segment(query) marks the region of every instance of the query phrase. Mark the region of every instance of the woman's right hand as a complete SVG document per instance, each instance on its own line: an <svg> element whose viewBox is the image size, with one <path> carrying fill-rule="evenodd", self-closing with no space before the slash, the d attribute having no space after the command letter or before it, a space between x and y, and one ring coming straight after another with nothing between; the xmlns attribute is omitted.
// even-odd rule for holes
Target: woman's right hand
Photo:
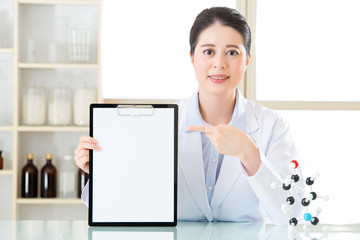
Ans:
<svg viewBox="0 0 360 240"><path fill-rule="evenodd" d="M79 144L76 149L75 152L74 160L75 160L77 166L87 173L89 173L89 150L100 150L101 148L97 145L97 141L93 138L89 136L81 136L80 139Z"/></svg>

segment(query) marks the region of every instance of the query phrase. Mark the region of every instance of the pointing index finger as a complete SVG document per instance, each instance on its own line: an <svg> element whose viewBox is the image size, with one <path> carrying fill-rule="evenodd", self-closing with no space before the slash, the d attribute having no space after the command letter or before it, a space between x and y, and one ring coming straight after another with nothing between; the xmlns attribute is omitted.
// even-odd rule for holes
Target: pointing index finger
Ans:
<svg viewBox="0 0 360 240"><path fill-rule="evenodd" d="M194 131L208 133L212 133L213 131L213 130L212 126L209 126L201 125L199 126L187 126L185 129L188 131Z"/></svg>

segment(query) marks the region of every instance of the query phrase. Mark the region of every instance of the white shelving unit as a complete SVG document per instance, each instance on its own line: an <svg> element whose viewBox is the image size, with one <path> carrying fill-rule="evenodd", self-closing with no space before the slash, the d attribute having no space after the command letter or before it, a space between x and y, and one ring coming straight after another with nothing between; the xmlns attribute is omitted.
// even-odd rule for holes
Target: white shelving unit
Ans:
<svg viewBox="0 0 360 240"><path fill-rule="evenodd" d="M40 171L45 162L45 153L53 153L53 163L59 172L60 163L65 155L72 155L81 135L88 135L88 126L50 126L46 124L42 126L25 126L22 121L22 97L23 89L33 82L49 91L59 84L73 91L82 86L97 88L97 102L102 102L100 96L99 33L101 0L1 0L0 5L0 17L9 16L6 39L2 41L0 36L0 85L0 99L2 94L7 94L6 102L10 109L0 110L0 148L3 152L5 163L4 170L0 170L0 198L4 207L0 207L0 220L55 219L63 220L70 219L87 219L87 209L80 199L63 199L59 198L49 199L40 198L40 188L38 188L38 197L33 199L21 199L21 171L26 162L27 153L34 153L34 163L38 169L40 183ZM86 43L81 46L83 53L76 55L71 48L71 35L76 31L86 32ZM5 28L0 23L0 33ZM2 76L1 72L8 72L6 76ZM7 43L2 47L1 42ZM81 48L77 47L76 52Z"/></svg>
<svg viewBox="0 0 360 240"><path fill-rule="evenodd" d="M13 53L13 49L11 48L0 48L0 53Z"/></svg>

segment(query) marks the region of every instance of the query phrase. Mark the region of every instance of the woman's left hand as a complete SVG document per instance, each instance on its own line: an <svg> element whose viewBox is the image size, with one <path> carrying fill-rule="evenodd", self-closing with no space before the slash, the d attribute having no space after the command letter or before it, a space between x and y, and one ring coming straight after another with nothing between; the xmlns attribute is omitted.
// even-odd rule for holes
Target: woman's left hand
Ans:
<svg viewBox="0 0 360 240"><path fill-rule="evenodd" d="M205 134L210 140L218 152L225 155L230 155L239 157L239 158L246 170L249 175L250 176L254 175L257 171L261 163L259 151L255 144L251 140L248 135L236 127L224 124L222 124L215 126L187 126L185 130L192 131L204 132Z"/></svg>

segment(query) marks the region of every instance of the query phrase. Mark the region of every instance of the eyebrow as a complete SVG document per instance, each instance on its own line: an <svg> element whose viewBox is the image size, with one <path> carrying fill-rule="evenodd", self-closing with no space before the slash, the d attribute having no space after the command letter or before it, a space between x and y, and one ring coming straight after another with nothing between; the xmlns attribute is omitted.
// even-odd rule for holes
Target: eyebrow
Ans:
<svg viewBox="0 0 360 240"><path fill-rule="evenodd" d="M235 48L241 49L240 48L240 47L236 45L230 44L231 45L226 45L227 48L232 48L230 47ZM205 44L201 45L201 47L215 47L215 45L213 44Z"/></svg>

